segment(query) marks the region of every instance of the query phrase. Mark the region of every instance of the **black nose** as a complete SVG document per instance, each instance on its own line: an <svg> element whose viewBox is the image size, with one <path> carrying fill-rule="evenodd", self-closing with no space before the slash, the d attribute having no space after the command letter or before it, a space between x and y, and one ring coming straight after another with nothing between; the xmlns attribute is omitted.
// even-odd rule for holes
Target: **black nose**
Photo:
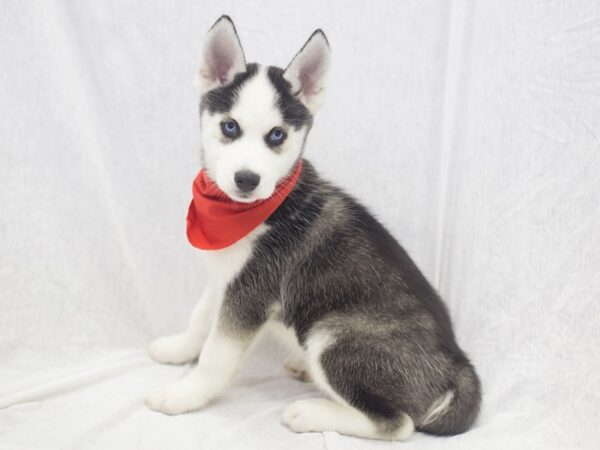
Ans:
<svg viewBox="0 0 600 450"><path fill-rule="evenodd" d="M243 192L247 193L253 191L258 185L260 181L260 176L248 170L243 170L235 173L234 177L237 187Z"/></svg>

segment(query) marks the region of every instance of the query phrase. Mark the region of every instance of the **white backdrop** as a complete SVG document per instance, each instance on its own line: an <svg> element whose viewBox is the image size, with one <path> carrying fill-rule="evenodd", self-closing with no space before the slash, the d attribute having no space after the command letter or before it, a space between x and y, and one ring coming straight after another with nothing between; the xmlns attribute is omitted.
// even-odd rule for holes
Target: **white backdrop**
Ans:
<svg viewBox="0 0 600 450"><path fill-rule="evenodd" d="M209 26L224 12L234 17L248 60L284 67L316 27L325 29L334 51L328 98L309 139L306 154L321 172L360 198L392 230L448 302L460 344L472 357L484 384L482 416L472 432L446 440L415 434L410 448L581 448L599 443L600 325L600 5L597 0L551 1L516 0L338 1L91 1L35 2L11 0L0 5L0 409L0 448L203 448L385 448L396 445L345 438L334 433L294 435L279 424L279 413L293 399L316 394L313 388L285 377L276 348L265 345L252 357L225 398L206 411L172 418L146 410L142 400L147 389L180 376L189 368L153 365L142 350L153 337L183 329L205 281L199 256L185 239L185 216L199 159L198 99L193 83L200 43Z"/></svg>

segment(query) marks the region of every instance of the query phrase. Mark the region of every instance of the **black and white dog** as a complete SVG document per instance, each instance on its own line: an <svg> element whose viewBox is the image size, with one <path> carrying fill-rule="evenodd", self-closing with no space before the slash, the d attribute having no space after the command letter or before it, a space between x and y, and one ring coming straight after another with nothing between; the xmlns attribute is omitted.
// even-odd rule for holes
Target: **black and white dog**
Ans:
<svg viewBox="0 0 600 450"><path fill-rule="evenodd" d="M257 336L269 328L294 349L285 366L298 376L313 381L324 393L326 398L297 400L283 412L283 423L296 432L336 431L347 435L390 440L404 440L416 430L442 435L462 433L472 425L478 413L481 399L479 380L472 365L456 342L448 313L442 301L401 246L365 208L340 189L323 180L308 161L303 160L302 172L295 187L275 212L244 238L224 249L206 252L209 283L184 333L157 339L148 348L153 359L162 363L187 363L198 358L198 364L188 376L151 393L145 401L150 408L172 415L203 408L225 390ZM238 203L268 199L301 159L314 114L323 101L325 80L330 58L330 47L322 30L315 31L286 69L247 63L231 18L222 16L209 31L203 50L198 79L201 91L202 166L221 190ZM241 189L234 176L241 170L255 174L252 190Z"/></svg>

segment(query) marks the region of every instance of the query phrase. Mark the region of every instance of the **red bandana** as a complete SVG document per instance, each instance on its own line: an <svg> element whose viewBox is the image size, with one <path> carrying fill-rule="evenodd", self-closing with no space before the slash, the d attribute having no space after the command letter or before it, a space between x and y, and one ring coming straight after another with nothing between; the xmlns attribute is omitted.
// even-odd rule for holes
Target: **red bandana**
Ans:
<svg viewBox="0 0 600 450"><path fill-rule="evenodd" d="M243 238L268 218L282 203L297 183L301 172L303 162L299 161L291 175L278 184L272 196L264 200L260 200L250 203L237 202L229 198L207 175L205 170L201 170L195 179L193 185L193 197L188 211L187 222L187 236L190 243L195 247L205 250L218 250L229 246Z"/></svg>

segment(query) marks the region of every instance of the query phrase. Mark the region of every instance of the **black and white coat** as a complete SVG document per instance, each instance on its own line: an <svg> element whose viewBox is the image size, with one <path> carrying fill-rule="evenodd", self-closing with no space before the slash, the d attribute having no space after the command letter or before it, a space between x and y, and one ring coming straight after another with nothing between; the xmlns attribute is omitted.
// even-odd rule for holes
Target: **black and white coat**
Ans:
<svg viewBox="0 0 600 450"><path fill-rule="evenodd" d="M148 348L153 359L165 363L183 363L198 359L198 364L187 377L153 392L145 400L151 408L171 415L202 408L224 391L256 337L270 329L288 344L292 353L285 365L298 376L311 380L325 393L325 398L300 400L290 405L283 413L283 422L294 431L336 431L345 434L378 439L403 440L416 429L435 434L454 434L466 431L475 421L480 405L480 384L472 365L456 342L446 307L411 259L391 235L362 205L338 188L323 180L306 159L297 185L273 215L242 240L223 250L206 252L209 282L185 333L158 339ZM222 190L239 202L268 197L301 157L315 110L322 101L324 77L329 62L329 46L322 32L316 31L286 70L246 63L231 19L223 17L211 29L204 49L200 71L202 98L203 165ZM251 170L261 181L250 197L236 190L234 176L240 169ZM270 146L269 133L274 127L283 130L287 138L282 145ZM223 135L222 122L233 119L239 128L237 136Z"/></svg>

